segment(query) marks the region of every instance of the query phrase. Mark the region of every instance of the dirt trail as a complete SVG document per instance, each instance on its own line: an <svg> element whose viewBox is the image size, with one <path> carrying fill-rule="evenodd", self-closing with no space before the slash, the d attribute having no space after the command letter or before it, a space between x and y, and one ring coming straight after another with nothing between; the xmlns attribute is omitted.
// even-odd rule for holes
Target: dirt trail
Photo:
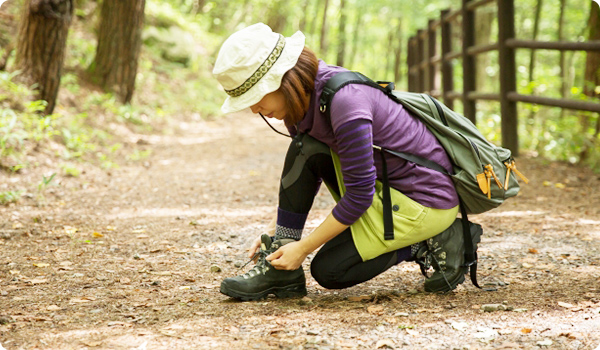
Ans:
<svg viewBox="0 0 600 350"><path fill-rule="evenodd" d="M42 193L45 205L39 207L40 196L34 193L16 206L0 207L0 344L7 349L355 349L397 348L416 349L538 349L596 349L600 344L600 181L598 176L582 168L521 158L518 166L533 182L522 189L521 195L494 211L472 218L483 225L485 236L479 250L479 281L494 292L478 290L468 282L446 296L422 292L422 279L415 264L400 264L370 282L342 291L324 290L308 276L308 297L300 299L238 303L220 294L217 288L222 278L240 273L238 267L245 262L245 243L260 233L275 212L277 186L287 140L269 130L258 117L238 115L216 121L183 123L177 136L142 136L152 154L148 160L124 165L108 173L90 169L78 178L62 178ZM307 225L307 233L328 213L334 203L325 192L319 194ZM16 186L39 175L41 168L23 176L0 175L0 182ZM510 310L481 311L484 304L501 304L493 307Z"/></svg>

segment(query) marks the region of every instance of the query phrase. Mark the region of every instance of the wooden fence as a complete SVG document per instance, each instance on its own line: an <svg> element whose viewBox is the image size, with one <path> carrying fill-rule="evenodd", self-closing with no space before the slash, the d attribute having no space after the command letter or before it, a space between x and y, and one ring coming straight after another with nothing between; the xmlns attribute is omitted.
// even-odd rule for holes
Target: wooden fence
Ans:
<svg viewBox="0 0 600 350"><path fill-rule="evenodd" d="M499 101L501 109L501 125L502 145L518 156L518 125L517 102L522 102L585 111L600 112L600 103L566 99L559 99L519 94L516 90L516 76L515 49L526 49L600 51L600 41L576 42L557 41L553 42L515 39L514 0L463 0L461 9L453 11L449 9L442 11L439 19L429 21L427 29L420 30L408 41L408 91L423 92L442 99L452 109L455 99L461 99L463 104L463 112L466 117L476 123L476 100L486 100ZM494 93L477 91L476 80L476 55L485 53L498 50L500 92ZM498 39L496 43L480 45L475 45L475 9L493 3L497 4ZM455 91L452 70L452 60L462 59L463 92ZM462 17L460 30L462 34L461 52L452 52L452 26ZM435 87L437 73L441 73L441 91ZM439 36L441 41L441 52L438 51L437 41Z"/></svg>

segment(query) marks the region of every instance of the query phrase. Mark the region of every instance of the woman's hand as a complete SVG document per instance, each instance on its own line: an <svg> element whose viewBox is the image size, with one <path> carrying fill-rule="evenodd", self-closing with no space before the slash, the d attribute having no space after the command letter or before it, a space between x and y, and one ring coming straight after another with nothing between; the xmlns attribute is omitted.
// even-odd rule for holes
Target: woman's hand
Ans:
<svg viewBox="0 0 600 350"><path fill-rule="evenodd" d="M300 241L292 242L282 246L278 250L266 257L266 258L271 264L275 269L282 270L295 270L299 268L302 264L305 259L310 252L306 251L303 245Z"/></svg>
<svg viewBox="0 0 600 350"><path fill-rule="evenodd" d="M248 258L251 259L253 258L260 248L261 242L261 238L262 234L261 234L257 236L257 237L251 244L249 248L247 249L248 253ZM266 232L265 233L272 237L275 235L276 217L276 215L267 226L266 228ZM256 262L256 258L254 258L255 263Z"/></svg>

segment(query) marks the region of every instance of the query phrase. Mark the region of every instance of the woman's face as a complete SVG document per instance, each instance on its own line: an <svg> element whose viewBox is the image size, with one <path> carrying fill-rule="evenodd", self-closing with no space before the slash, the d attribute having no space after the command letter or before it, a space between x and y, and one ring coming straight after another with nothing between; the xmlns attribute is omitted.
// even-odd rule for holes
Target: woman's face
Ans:
<svg viewBox="0 0 600 350"><path fill-rule="evenodd" d="M286 115L286 107L284 95L278 90L264 96L263 99L256 104L250 107L253 113L262 113L265 117L278 119L279 120L283 120Z"/></svg>

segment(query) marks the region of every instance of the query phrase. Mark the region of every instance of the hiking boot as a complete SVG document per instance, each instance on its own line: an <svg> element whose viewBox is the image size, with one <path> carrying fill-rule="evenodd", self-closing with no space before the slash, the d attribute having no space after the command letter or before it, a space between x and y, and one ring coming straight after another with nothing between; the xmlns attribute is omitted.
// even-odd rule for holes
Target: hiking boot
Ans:
<svg viewBox="0 0 600 350"><path fill-rule="evenodd" d="M435 272L425 280L424 287L426 292L447 292L453 290L461 283L465 280L464 274L468 272L468 268L465 264L465 253L463 229L461 220L457 219L450 227L441 233L421 243L417 252L415 258L421 266L421 272L427 277L426 270L432 265ZM476 252L478 242L480 242L481 230L471 230L473 246Z"/></svg>
<svg viewBox="0 0 600 350"><path fill-rule="evenodd" d="M272 242L271 236L264 234L261 237L261 247L258 253L258 260L255 266L247 272L241 275L223 280L220 289L221 293L243 301L258 300L266 298L270 294L274 294L277 298L300 297L307 295L305 275L302 267L295 270L277 270L264 258L274 252L280 247L284 245L296 241L292 239L280 239Z"/></svg>

